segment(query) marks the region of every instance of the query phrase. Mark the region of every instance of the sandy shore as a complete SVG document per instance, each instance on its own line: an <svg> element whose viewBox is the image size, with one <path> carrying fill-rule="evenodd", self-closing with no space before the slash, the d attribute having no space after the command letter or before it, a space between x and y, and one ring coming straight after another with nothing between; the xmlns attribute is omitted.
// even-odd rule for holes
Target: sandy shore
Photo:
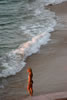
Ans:
<svg viewBox="0 0 67 100"><path fill-rule="evenodd" d="M67 92L60 92L58 93L53 93L42 95L31 97L29 97L23 100L67 100ZM22 100L22 99L21 98L21 100Z"/></svg>
<svg viewBox="0 0 67 100"><path fill-rule="evenodd" d="M51 37L51 42L47 43L49 44L45 46L42 46L39 53L28 58L27 61L27 65L25 66L30 66L32 68L34 75L34 95L44 94L45 92L45 94L48 93L60 92L67 91L67 4L66 2L64 3L52 6L50 6L47 8L53 11L55 11L56 15L59 17L58 22L57 28L56 26L55 32L51 33L52 34ZM61 23L64 25L60 25L59 23Z"/></svg>
<svg viewBox="0 0 67 100"><path fill-rule="evenodd" d="M3 93L1 89L0 90L0 100L23 100L23 95L25 99L26 97L26 100L30 100L30 96L29 98L28 94L26 90L27 82L26 76L27 78L27 72L26 72L28 67L30 67L32 68L34 77L33 78L34 83L33 86L34 91L33 98L32 100L38 100L40 99L36 99L36 97L38 95L42 95L44 96L41 96L37 97L38 98L45 98L47 99L45 100L49 100L46 97L47 95L48 94L52 96L54 95L56 97L58 95L60 95L62 97L64 94L66 98L67 94L67 93L64 92L67 91L67 10L66 12L67 8L67 3L64 3L56 5L52 6L50 6L47 8L53 11L55 11L56 15L60 17L58 18L62 18L60 19L58 19L58 23L57 28L56 26L55 32L51 33L51 41L46 45L41 47L40 51L36 54L32 55L32 56L27 58L27 64L25 68L24 66L24 69L15 76L11 77L9 77L5 80L8 80L7 85L3 90ZM53 94L58 92L62 92L58 94ZM63 25L58 24L60 23L60 21ZM15 83L14 81L15 79ZM9 83L9 87L8 85ZM44 95L42 94L46 94Z"/></svg>

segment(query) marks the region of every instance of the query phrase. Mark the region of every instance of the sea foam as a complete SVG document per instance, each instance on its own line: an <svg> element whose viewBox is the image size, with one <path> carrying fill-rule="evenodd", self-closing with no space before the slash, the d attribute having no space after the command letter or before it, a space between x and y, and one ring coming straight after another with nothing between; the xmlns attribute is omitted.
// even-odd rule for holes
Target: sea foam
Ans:
<svg viewBox="0 0 67 100"><path fill-rule="evenodd" d="M38 31L37 29L36 31L37 34L34 34L35 32L32 34L31 33L31 32L32 31L28 30L30 25L30 22L29 24L28 22L29 26L24 26L23 28L21 25L21 29L24 30L25 35L26 34L32 35L31 36L33 38L31 39L26 42L22 44L20 44L20 45L17 49L13 50L6 54L2 57L0 59L0 64L2 68L0 70L0 77L6 77L10 75L14 75L18 72L22 70L22 69L25 65L26 63L25 61L27 57L33 55L31 54L37 53L40 49L41 45L43 45L47 44L48 41L50 41L50 36L51 36L50 32L54 31L54 28L56 24L55 18L54 20L55 15L49 11L45 10L49 13L46 13L44 17L44 11L43 9L40 10L36 5L36 10L34 6L31 8L28 4L29 9L34 9L34 16L36 16L36 19L37 17L40 22L40 18L44 20L45 17L49 19L45 25L45 28L43 25L43 28L39 28L40 26L34 26L36 25L32 26L34 29L34 31L36 27L36 29L38 28ZM46 6L48 4L52 4L50 3L55 4L60 3L64 1L67 1L67 0L58 0L60 1L56 0L48 0L48 3L46 0L42 0L38 3L40 4L41 3L44 5L40 7L42 7L45 5L41 2L46 2ZM35 4L39 1L37 0L37 2L35 2ZM30 26L30 28L31 30L32 28ZM41 12L42 10L43 12ZM39 23L37 24L39 25ZM26 24L27 25L27 22Z"/></svg>
<svg viewBox="0 0 67 100"><path fill-rule="evenodd" d="M67 1L67 0L44 0L45 4L46 5L53 4L57 4Z"/></svg>
<svg viewBox="0 0 67 100"><path fill-rule="evenodd" d="M43 45L47 43L50 39L49 40L50 34L50 33L45 32L33 38L32 39L32 40L27 42L23 44L17 49L10 52L8 53L10 54L6 54L6 56L1 59L2 61L2 65L4 68L0 74L0 77L6 77L10 75L14 75L18 72L24 67L26 63L25 64L25 59L29 56L39 51L41 45Z"/></svg>

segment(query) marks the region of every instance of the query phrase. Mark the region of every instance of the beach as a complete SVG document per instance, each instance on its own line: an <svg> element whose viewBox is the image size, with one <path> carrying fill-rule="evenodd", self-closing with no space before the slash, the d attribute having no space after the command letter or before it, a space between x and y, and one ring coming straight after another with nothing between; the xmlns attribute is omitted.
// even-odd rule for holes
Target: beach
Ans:
<svg viewBox="0 0 67 100"><path fill-rule="evenodd" d="M27 68L30 67L32 68L33 74L33 82L34 80L33 87L33 91L34 91L33 95L32 100L39 100L38 98L39 94L41 99L44 95L44 98L41 100L45 100L43 99L46 98L47 93L51 98L52 97L54 93L54 96L57 97L55 96L59 97L59 98L63 96L64 97L66 98L67 96L67 92L66 94L67 88L67 10L66 12L67 6L67 2L59 4L56 5L48 6L47 9L51 9L49 10L54 11L60 20L56 18L57 22L57 26L55 27L55 31L51 33L50 42L44 46L41 47L40 51L36 54L34 54L26 59L27 64L26 65L22 70L22 71L18 73L16 74L18 75L14 76L13 77L18 80L16 83L16 80L13 84L12 82L12 78L13 80L12 75L10 79L8 76L7 80L11 81L9 82L9 86L6 86L3 93L1 92L0 100L24 100L22 99L30 100L30 98L28 94L26 89L27 85ZM49 98L45 99L46 100L53 100L52 99L47 99ZM64 24L62 25L58 24L60 23ZM19 76L21 80L19 81ZM13 92L15 92L15 96L14 94ZM59 94L61 96L57 96ZM55 93L56 93L57 93L56 96ZM51 96L50 95L51 93Z"/></svg>
<svg viewBox="0 0 67 100"><path fill-rule="evenodd" d="M38 54L34 55L31 58L30 56L28 60L27 58L27 66L31 66L32 69L34 74L34 95L41 94L53 93L58 92L66 92L67 90L67 28L66 30L67 26L67 15L66 11L67 7L67 2L64 3L51 6L48 6L49 9L53 11L55 11L56 15L60 17L58 18L61 18L61 23L62 23L66 26L64 27L58 27L61 25L57 26L56 27L55 32L51 33L51 42L46 45L47 46L42 46ZM59 23L58 21L57 24Z"/></svg>

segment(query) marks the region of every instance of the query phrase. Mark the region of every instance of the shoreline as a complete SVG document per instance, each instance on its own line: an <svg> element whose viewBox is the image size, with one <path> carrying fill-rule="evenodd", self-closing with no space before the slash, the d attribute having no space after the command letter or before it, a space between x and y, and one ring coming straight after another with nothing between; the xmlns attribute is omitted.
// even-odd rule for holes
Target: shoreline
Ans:
<svg viewBox="0 0 67 100"><path fill-rule="evenodd" d="M54 32L51 32L51 41L49 41L47 45L41 47L41 48L38 54L32 55L32 57L29 57L27 60L27 65L25 66L31 66L32 69L34 74L34 95L36 95L37 93L37 95L50 93L61 92L67 91L66 85L67 83L67 77L66 79L67 73L67 28L66 30L67 26L66 28L67 24L66 22L67 16L66 10L67 8L67 2L65 2L60 4L49 6L47 6L50 10L55 12L58 17L61 18L58 23L56 24L59 26L56 26L56 28ZM62 26L58 25L59 22L60 23L64 25L65 26Z"/></svg>
<svg viewBox="0 0 67 100"><path fill-rule="evenodd" d="M32 100L30 99L35 100L67 100L67 92L59 92L57 93L51 93L43 95L36 96L27 98L28 99L23 99L24 100ZM21 100L22 100L22 99L21 99Z"/></svg>
<svg viewBox="0 0 67 100"><path fill-rule="evenodd" d="M33 72L33 79L34 83L33 86L34 92L32 100L36 99L36 96L43 95L45 95L53 93L53 94L58 92L61 96L63 94L64 96L64 90L67 96L66 90L67 92L67 76L66 78L67 74L67 32L66 28L67 22L66 23L67 15L66 11L67 7L67 2L64 3L58 4L57 5L47 6L48 10L49 8L50 10L55 12L57 16L61 17L62 21L61 23L65 25L64 29L63 27L56 26L56 28L54 32L51 32L51 41L47 42L49 43L44 46L41 46L41 47L40 51L36 54L34 54L31 56L27 58L26 63L27 63L25 67L23 68L21 72L17 73L12 79L12 76L7 78L6 80L9 80L9 83L6 84L9 84L9 88L7 85L4 92L2 95L2 98L0 95L1 100L4 100L5 97L5 100L14 100L12 99L19 100L28 99L28 97L31 98L28 95L26 88L27 84L27 68L30 67L32 68ZM12 81L14 79L19 81L12 83ZM16 93L15 95L12 93ZM57 22L60 23L60 22L61 21ZM61 93L61 94L59 93L60 91ZM39 97L42 98L42 96ZM10 91L10 95L9 93ZM47 98L46 100L48 100Z"/></svg>

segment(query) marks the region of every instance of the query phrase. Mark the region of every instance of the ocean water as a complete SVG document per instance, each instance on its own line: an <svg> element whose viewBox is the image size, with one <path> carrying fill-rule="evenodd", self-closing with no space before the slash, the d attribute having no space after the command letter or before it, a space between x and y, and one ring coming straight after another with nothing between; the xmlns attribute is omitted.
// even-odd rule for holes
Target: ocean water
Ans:
<svg viewBox="0 0 67 100"><path fill-rule="evenodd" d="M67 0L0 0L0 77L6 77L12 75L14 75L21 70L22 70L26 63L25 61L27 57L39 51L41 45L44 45L48 43L49 40L50 42L50 36L51 36L50 32L54 31L54 28L56 24L55 15L55 13L50 11L45 8L46 5L51 4L55 4L60 3Z"/></svg>

